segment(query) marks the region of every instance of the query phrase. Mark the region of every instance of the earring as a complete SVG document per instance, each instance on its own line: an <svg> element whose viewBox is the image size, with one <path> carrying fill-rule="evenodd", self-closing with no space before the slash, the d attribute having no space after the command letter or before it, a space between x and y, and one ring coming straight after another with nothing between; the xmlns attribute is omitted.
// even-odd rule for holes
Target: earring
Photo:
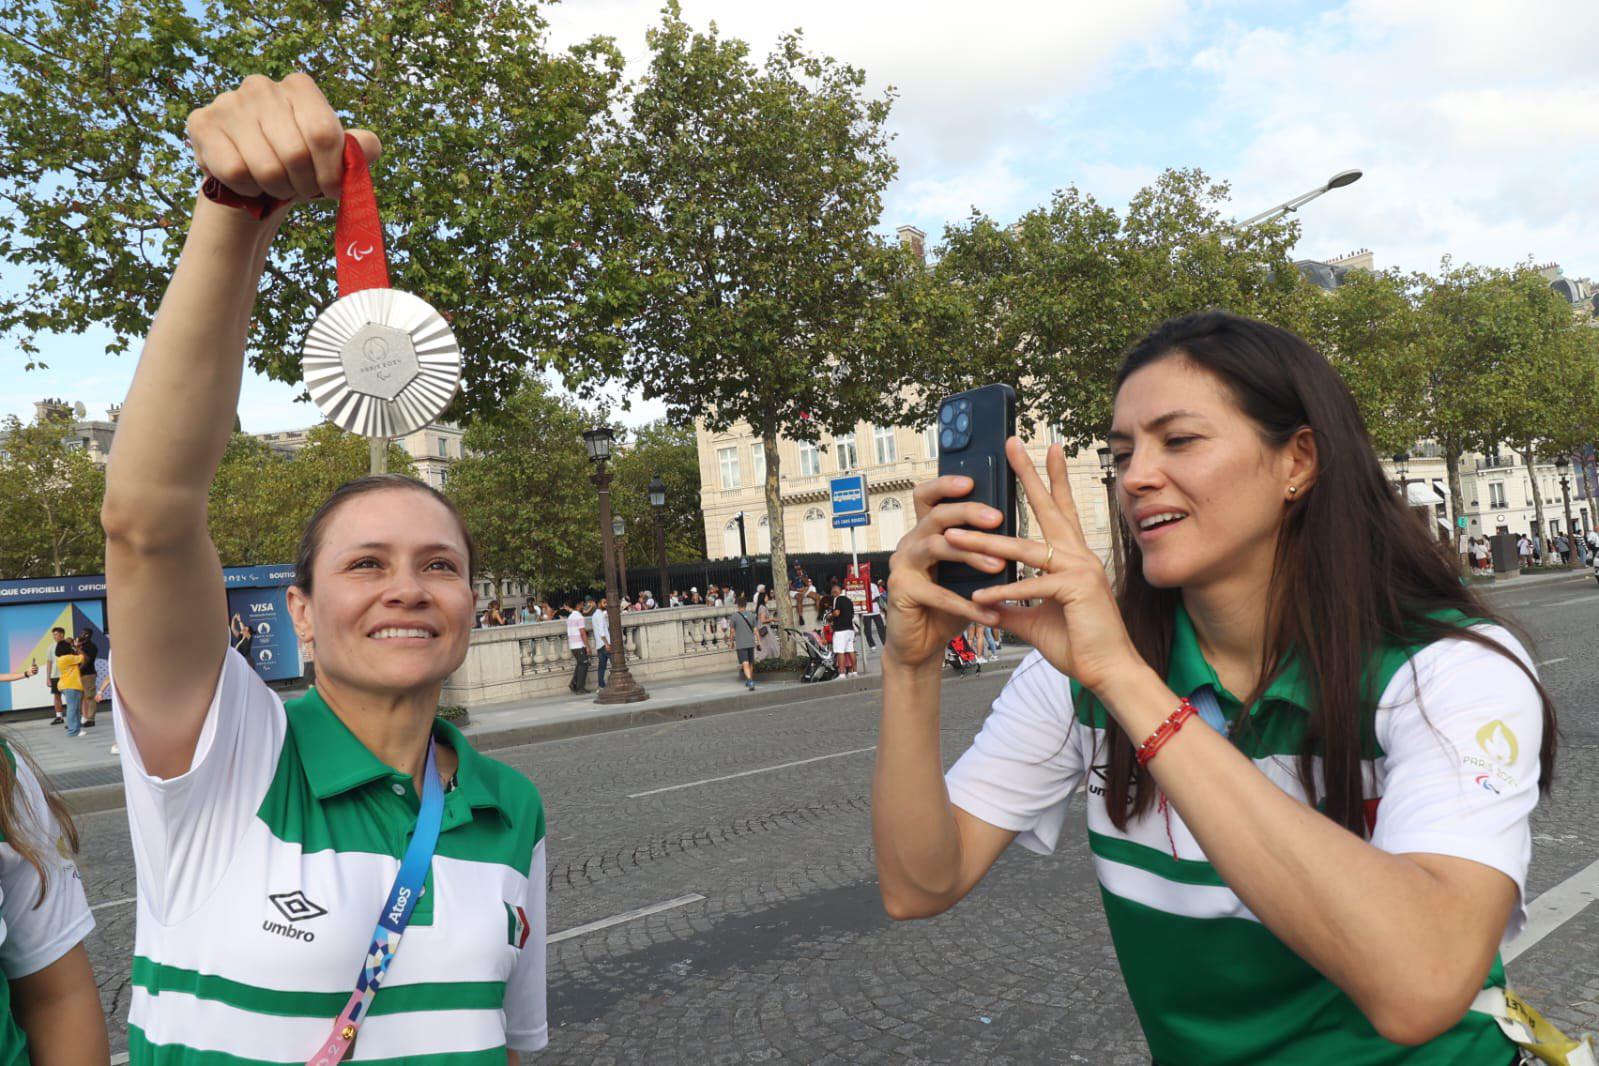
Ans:
<svg viewBox="0 0 1599 1066"><path fill-rule="evenodd" d="M1298 490L1297 486L1289 486L1288 492L1291 497L1295 495Z"/></svg>

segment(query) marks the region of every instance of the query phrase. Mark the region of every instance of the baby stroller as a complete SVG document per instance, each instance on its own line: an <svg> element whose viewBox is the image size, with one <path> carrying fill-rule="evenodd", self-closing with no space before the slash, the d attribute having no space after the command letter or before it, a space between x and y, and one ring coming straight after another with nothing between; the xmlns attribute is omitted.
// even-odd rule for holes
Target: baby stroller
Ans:
<svg viewBox="0 0 1599 1066"><path fill-rule="evenodd" d="M947 643L944 660L945 664L954 668L957 674L964 674L968 668L974 669L976 673L981 673L981 665L976 654L972 649L964 634L959 634Z"/></svg>
<svg viewBox="0 0 1599 1066"><path fill-rule="evenodd" d="M795 628L785 630L793 635L797 646L806 663L800 678L801 683L829 681L839 676L832 649L820 640L815 633Z"/></svg>

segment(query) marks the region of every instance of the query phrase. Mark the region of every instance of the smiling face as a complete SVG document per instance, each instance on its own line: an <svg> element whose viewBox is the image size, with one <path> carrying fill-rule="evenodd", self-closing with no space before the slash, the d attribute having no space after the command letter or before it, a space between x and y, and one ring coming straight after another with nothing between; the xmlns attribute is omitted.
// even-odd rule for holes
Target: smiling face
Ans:
<svg viewBox="0 0 1599 1066"><path fill-rule="evenodd" d="M464 661L474 617L475 599L468 572L468 549L459 524L447 507L423 492L397 488L364 493L343 503L327 518L312 570L312 595L292 586L287 594L290 614L301 641L313 641L318 674L347 689L385 696L441 683Z"/></svg>
<svg viewBox="0 0 1599 1066"><path fill-rule="evenodd" d="M1116 396L1113 423L1109 438L1117 475L1117 501L1143 554L1143 576L1154 587L1200 588L1242 576L1254 582L1269 580L1284 509L1305 497L1314 466L1313 432L1306 426L1282 449L1271 448L1217 377L1179 354L1157 360L1129 376ZM1152 517L1169 512L1185 515L1179 520L1142 528Z"/></svg>

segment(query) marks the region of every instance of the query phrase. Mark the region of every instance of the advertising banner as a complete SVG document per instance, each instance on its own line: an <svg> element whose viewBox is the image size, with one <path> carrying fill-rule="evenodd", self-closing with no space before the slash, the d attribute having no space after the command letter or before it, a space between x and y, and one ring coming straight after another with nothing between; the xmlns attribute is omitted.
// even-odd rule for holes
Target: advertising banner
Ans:
<svg viewBox="0 0 1599 1066"><path fill-rule="evenodd" d="M854 603L858 618L871 608L870 563L860 563L848 569L845 581L845 591Z"/></svg>
<svg viewBox="0 0 1599 1066"><path fill-rule="evenodd" d="M69 641L89 630L98 649L96 668L97 689L108 694L110 642L104 631L103 601L98 599L65 601L17 602L22 596L9 599L0 598L0 654L6 671L22 670L37 664L39 672L35 675L9 684L0 684L0 712L53 708L53 699L49 686L50 664L56 653L56 640L51 630L60 627ZM55 587L76 579L55 579Z"/></svg>
<svg viewBox="0 0 1599 1066"><path fill-rule="evenodd" d="M229 589L227 593L230 621L235 618L250 631L248 658L251 665L263 679L269 681L294 679L302 676L297 637L290 623L286 603L286 586ZM238 647L237 637L229 640Z"/></svg>

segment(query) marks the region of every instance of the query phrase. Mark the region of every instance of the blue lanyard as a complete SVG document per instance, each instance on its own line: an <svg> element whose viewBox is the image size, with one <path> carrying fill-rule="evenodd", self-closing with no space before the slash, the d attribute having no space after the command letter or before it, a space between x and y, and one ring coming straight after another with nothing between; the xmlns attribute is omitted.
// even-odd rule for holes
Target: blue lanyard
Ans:
<svg viewBox="0 0 1599 1066"><path fill-rule="evenodd" d="M444 801L443 790L435 765L435 742L429 739L420 809L414 831L379 919L353 994L336 1021L332 1034L309 1061L312 1066L332 1066L344 1058L384 979L422 891L441 828Z"/></svg>
<svg viewBox="0 0 1599 1066"><path fill-rule="evenodd" d="M1202 720L1224 736L1230 735L1230 728L1220 707L1216 696L1211 686L1203 685L1188 698Z"/></svg>

